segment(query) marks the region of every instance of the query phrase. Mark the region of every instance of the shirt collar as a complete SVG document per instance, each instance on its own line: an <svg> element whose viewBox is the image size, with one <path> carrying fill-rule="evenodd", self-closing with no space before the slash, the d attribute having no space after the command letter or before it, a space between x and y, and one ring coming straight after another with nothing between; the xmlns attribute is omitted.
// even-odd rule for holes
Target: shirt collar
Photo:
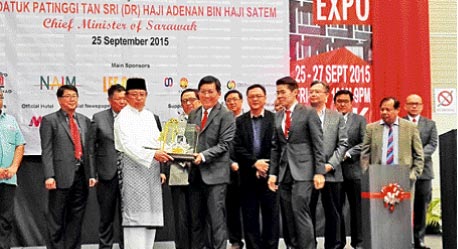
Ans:
<svg viewBox="0 0 458 249"><path fill-rule="evenodd" d="M418 122L420 118L420 115L414 116L408 115L409 120L412 121L414 119L416 119L416 122Z"/></svg>
<svg viewBox="0 0 458 249"><path fill-rule="evenodd" d="M258 117L259 118L260 117L264 117L265 113L265 109L263 109L260 115L256 116L254 116L250 111L250 116L251 118Z"/></svg>
<svg viewBox="0 0 458 249"><path fill-rule="evenodd" d="M399 126L399 117L396 117L395 121L394 121L393 125ZM380 120L380 124L383 125L388 125L382 120Z"/></svg>
<svg viewBox="0 0 458 249"><path fill-rule="evenodd" d="M285 109L285 111L288 110L292 111L290 112L292 113L297 105L298 104L297 99L291 106L289 109Z"/></svg>

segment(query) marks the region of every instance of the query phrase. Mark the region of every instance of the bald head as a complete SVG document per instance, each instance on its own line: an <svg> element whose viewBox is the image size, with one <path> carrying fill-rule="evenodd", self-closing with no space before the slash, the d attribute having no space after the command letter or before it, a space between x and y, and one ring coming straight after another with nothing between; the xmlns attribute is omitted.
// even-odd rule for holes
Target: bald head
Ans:
<svg viewBox="0 0 458 249"><path fill-rule="evenodd" d="M406 99L405 105L404 107L407 112L410 116L415 117L418 115L420 115L423 109L423 104L422 99L419 95L415 94L410 94Z"/></svg>

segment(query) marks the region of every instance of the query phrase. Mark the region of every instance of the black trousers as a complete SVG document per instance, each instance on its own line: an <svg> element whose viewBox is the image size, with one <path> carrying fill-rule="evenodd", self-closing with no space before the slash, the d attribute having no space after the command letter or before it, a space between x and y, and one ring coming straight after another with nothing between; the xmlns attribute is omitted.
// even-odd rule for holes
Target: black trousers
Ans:
<svg viewBox="0 0 458 249"><path fill-rule="evenodd" d="M247 249L274 249L278 248L279 238L279 199L277 193L269 190L265 179L253 179L253 184L241 184L242 194L242 206L243 222L246 246Z"/></svg>
<svg viewBox="0 0 458 249"><path fill-rule="evenodd" d="M232 244L236 243L241 245L242 241L242 236L241 201L241 196L240 179L239 172L235 172L231 171L231 181L227 188L226 202L227 214L227 226L229 238L229 242Z"/></svg>
<svg viewBox="0 0 458 249"><path fill-rule="evenodd" d="M67 189L57 189L49 191L47 212L46 216L47 220L48 235L47 248L50 249L81 249L81 231L88 194L88 183L85 179L83 166L80 166L75 175L73 185Z"/></svg>
<svg viewBox="0 0 458 249"><path fill-rule="evenodd" d="M14 215L14 201L16 189L15 185L1 183L0 186L0 249L9 249L11 245L11 237L13 225Z"/></svg>
<svg viewBox="0 0 458 249"><path fill-rule="evenodd" d="M341 199L343 204L345 200L345 195L348 199L348 202L350 210L351 240L352 247L362 246L363 235L362 232L362 221L361 198L361 179L345 179L342 186L343 186L342 196ZM341 221L341 236L342 248L346 245L346 237L344 216L342 214Z"/></svg>
<svg viewBox="0 0 458 249"><path fill-rule="evenodd" d="M280 201L282 220L283 233L286 245L290 248L305 249L315 249L314 232L310 207L311 196L314 186L312 181L304 181L296 182L294 181L290 183L281 183L279 187Z"/></svg>
<svg viewBox="0 0 458 249"><path fill-rule="evenodd" d="M426 227L426 215L427 209L432 197L432 185L431 180L417 180L415 184L414 211L414 241L416 245L424 243L424 239Z"/></svg>
<svg viewBox="0 0 458 249"><path fill-rule="evenodd" d="M324 245L325 249L338 249L343 248L342 246L343 242L341 241L342 235L341 237L342 203L341 199L342 193L342 184L339 182L326 182L324 187L322 189L313 191L310 209L311 209L312 216L314 229L314 240L316 243L316 233L315 229L316 219L316 209L318 201L320 194L325 215L325 228L324 235L325 241Z"/></svg>
<svg viewBox="0 0 458 249"><path fill-rule="evenodd" d="M190 249L192 240L191 239L191 215L189 195L189 186L170 186L174 214L175 234L175 243L176 249Z"/></svg>
<svg viewBox="0 0 458 249"><path fill-rule="evenodd" d="M121 212L120 203L121 199L120 195L119 182L117 175L115 175L111 180L107 180L99 179L96 190L99 207L100 214L99 231L99 248L111 249L114 242L114 231L115 227L114 223L116 215L121 222ZM122 230L121 226L116 226L120 236L119 246L123 249L123 241Z"/></svg>
<svg viewBox="0 0 458 249"><path fill-rule="evenodd" d="M190 183L189 187L190 195L192 238L192 248L195 249L209 248L214 249L226 249L227 245L226 207L225 202L226 198L227 184L222 184L208 185L203 182L200 173L200 169L196 168L191 169L190 176Z"/></svg>

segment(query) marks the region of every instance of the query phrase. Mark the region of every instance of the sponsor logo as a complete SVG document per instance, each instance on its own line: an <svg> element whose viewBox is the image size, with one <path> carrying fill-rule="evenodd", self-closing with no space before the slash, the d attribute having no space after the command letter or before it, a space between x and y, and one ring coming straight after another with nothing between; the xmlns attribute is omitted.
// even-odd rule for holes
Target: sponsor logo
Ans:
<svg viewBox="0 0 458 249"><path fill-rule="evenodd" d="M33 116L30 121L29 126L32 127L39 127L41 123L42 120L42 116Z"/></svg>
<svg viewBox="0 0 458 249"><path fill-rule="evenodd" d="M40 90L54 90L54 87L59 87L65 85L71 85L76 86L76 76L40 76Z"/></svg>
<svg viewBox="0 0 458 249"><path fill-rule="evenodd" d="M237 84L236 83L234 80L229 80L227 83L227 88L230 90L235 89Z"/></svg>
<svg viewBox="0 0 458 249"><path fill-rule="evenodd" d="M125 76L104 76L103 79L103 92L107 92L109 88L113 85L119 84L125 87L126 87L126 82L128 78Z"/></svg>
<svg viewBox="0 0 458 249"><path fill-rule="evenodd" d="M0 88L3 88L5 86L6 78L8 75L7 73L0 72Z"/></svg>
<svg viewBox="0 0 458 249"><path fill-rule="evenodd" d="M182 77L180 80L180 88L185 89L187 88L189 83L188 84L188 79L186 77Z"/></svg>
<svg viewBox="0 0 458 249"><path fill-rule="evenodd" d="M171 77L165 77L164 80L164 86L167 87L172 87L173 85L173 78Z"/></svg>

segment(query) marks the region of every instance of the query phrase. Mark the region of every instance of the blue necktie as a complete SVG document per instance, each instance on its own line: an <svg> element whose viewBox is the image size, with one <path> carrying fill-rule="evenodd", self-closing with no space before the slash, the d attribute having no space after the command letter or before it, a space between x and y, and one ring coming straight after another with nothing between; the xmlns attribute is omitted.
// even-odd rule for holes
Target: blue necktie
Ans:
<svg viewBox="0 0 458 249"><path fill-rule="evenodd" d="M261 132L261 121L262 116L258 117L254 117L252 118L253 136L253 153L258 157L260 156L261 148L261 136L260 138Z"/></svg>
<svg viewBox="0 0 458 249"><path fill-rule="evenodd" d="M389 164L393 164L394 158L394 147L393 136L393 132L392 125L389 125L388 139L387 148L387 153L386 164L391 165Z"/></svg>

